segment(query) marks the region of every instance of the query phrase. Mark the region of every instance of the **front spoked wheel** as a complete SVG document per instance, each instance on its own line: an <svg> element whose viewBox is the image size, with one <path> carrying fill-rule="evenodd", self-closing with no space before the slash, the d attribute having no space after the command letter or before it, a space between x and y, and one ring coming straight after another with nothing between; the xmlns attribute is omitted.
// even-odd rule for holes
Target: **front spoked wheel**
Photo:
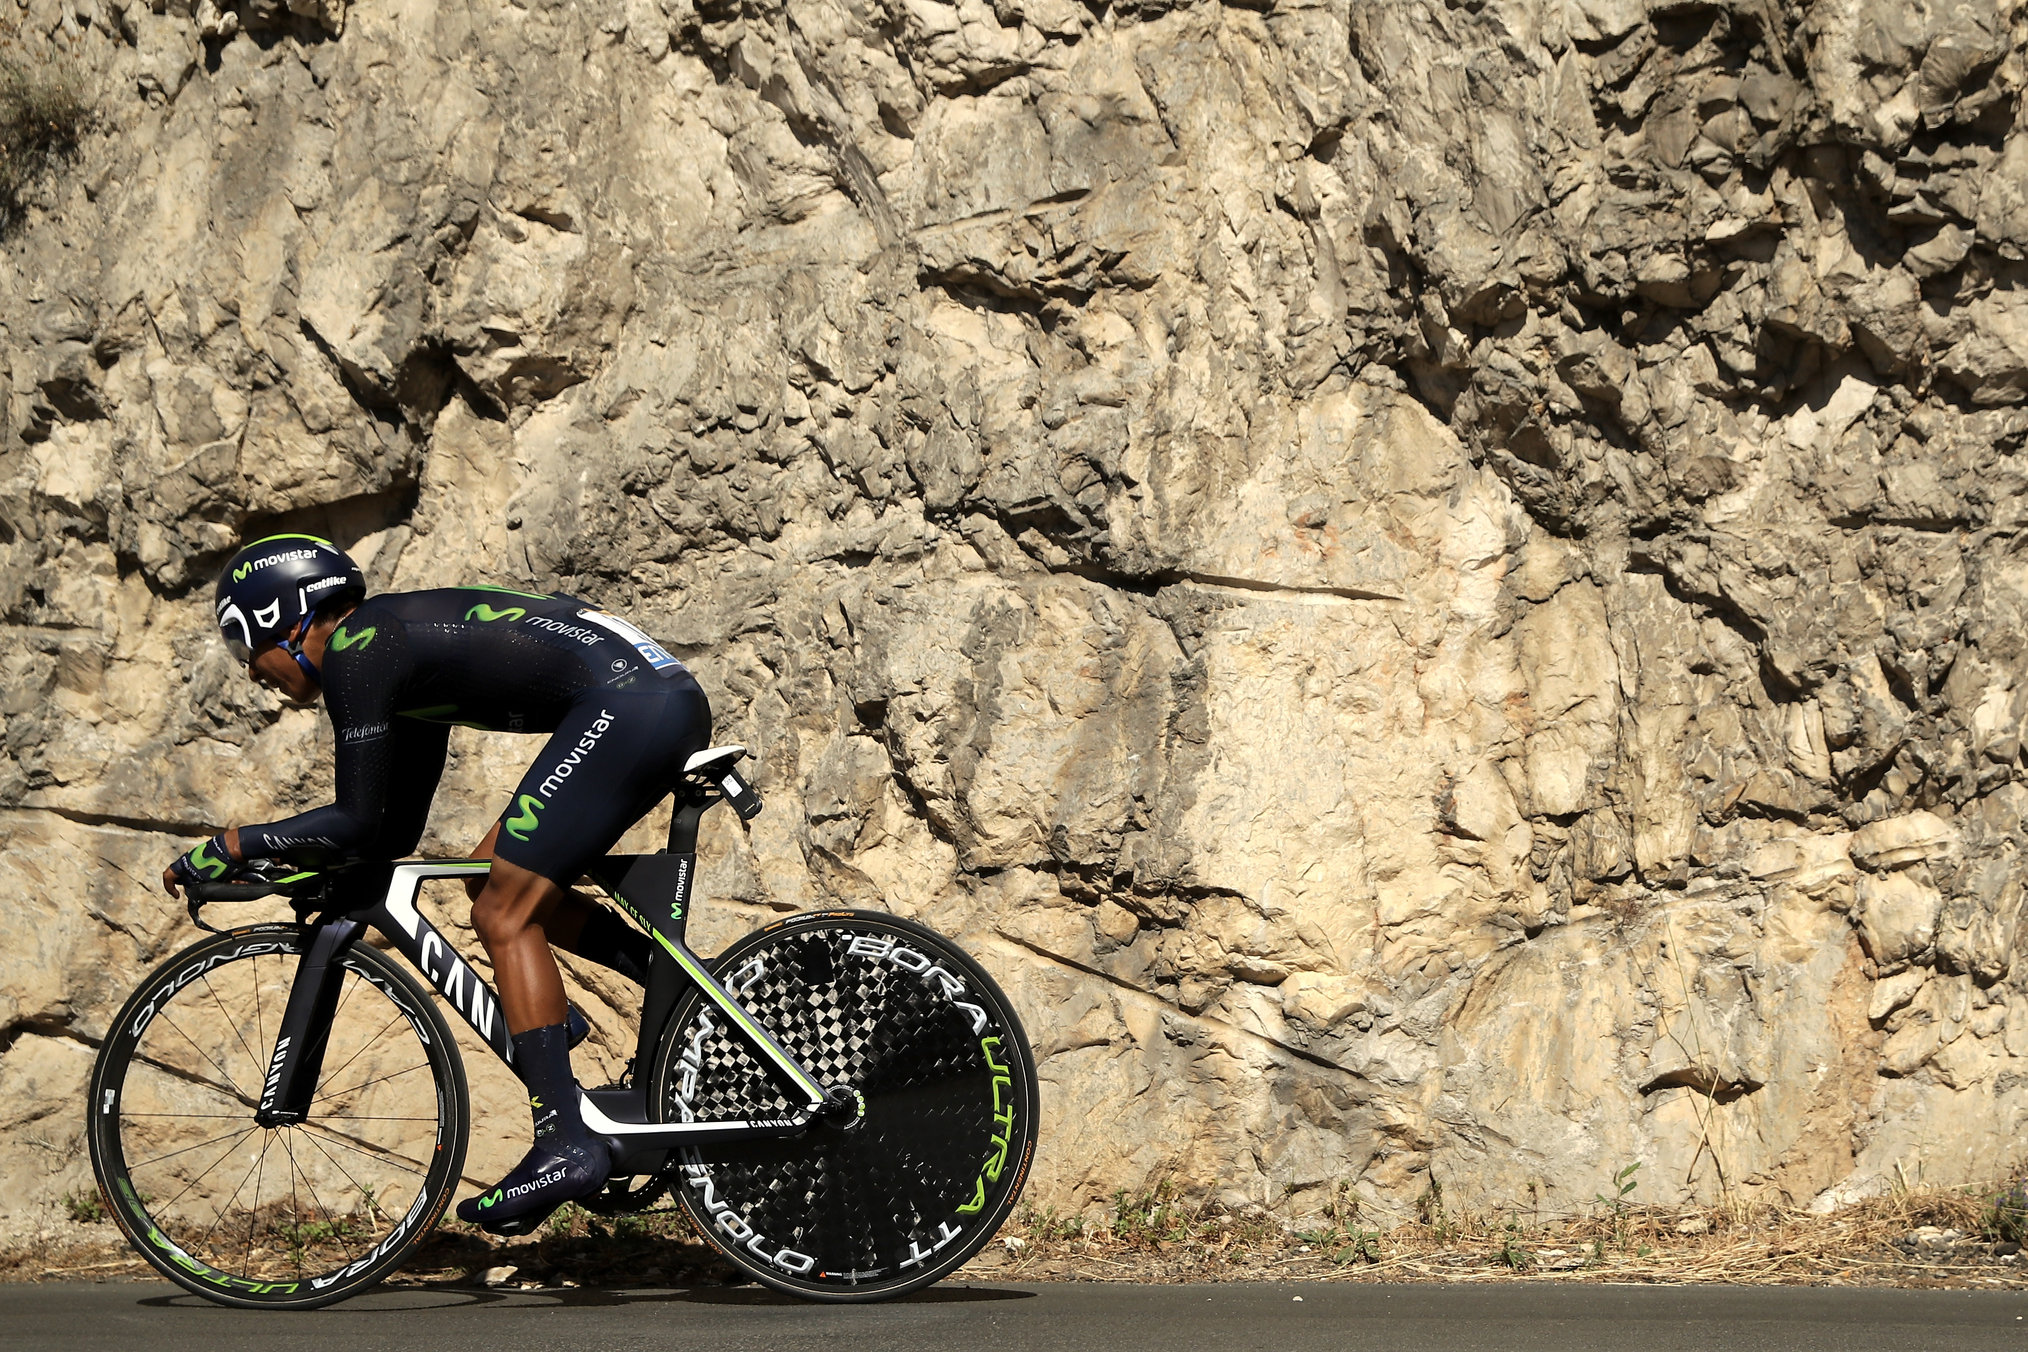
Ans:
<svg viewBox="0 0 2028 1352"><path fill-rule="evenodd" d="M234 931L187 948L146 978L108 1032L92 1076L87 1136L94 1170L113 1215L140 1254L169 1279L214 1302L256 1308L321 1306L351 1296L385 1276L434 1225L455 1191L465 1151L470 1108L461 1060L439 1013L416 984L373 949L358 944L337 959L344 971L308 1119L299 1124L268 1128L254 1120L269 1060L309 931L298 925L265 925Z"/></svg>
<svg viewBox="0 0 2028 1352"><path fill-rule="evenodd" d="M828 912L791 917L738 941L715 962L716 974L752 1017L848 1108L793 1139L684 1150L672 1177L679 1203L724 1257L766 1285L819 1301L868 1301L928 1286L961 1265L990 1239L1013 1206L1027 1175L1037 1131L1037 1085L1032 1053L1013 1010L993 980L960 950L931 931L891 916L862 912ZM678 1007L656 1063L651 1091L666 1121L765 1120L793 1116L798 1107L716 1006L694 990Z"/></svg>

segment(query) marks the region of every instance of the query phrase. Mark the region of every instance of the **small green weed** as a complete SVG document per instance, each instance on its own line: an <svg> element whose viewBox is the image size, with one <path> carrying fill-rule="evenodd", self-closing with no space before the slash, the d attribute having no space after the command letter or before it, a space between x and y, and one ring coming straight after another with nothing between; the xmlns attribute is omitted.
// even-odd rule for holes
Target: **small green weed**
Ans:
<svg viewBox="0 0 2028 1352"><path fill-rule="evenodd" d="M1351 1185L1341 1180L1333 1188L1323 1213L1329 1223L1321 1227L1295 1232L1295 1238L1302 1243L1320 1251L1335 1265L1342 1266L1355 1262L1379 1262L1382 1232L1377 1229L1367 1229L1357 1222L1358 1200L1352 1193Z"/></svg>
<svg viewBox="0 0 2028 1352"><path fill-rule="evenodd" d="M1155 1247L1187 1237L1191 1229L1192 1217L1175 1203L1175 1187L1166 1179L1136 1197L1131 1197L1126 1189L1121 1189L1114 1195L1115 1213L1111 1226L1113 1239L1132 1245L1150 1245Z"/></svg>
<svg viewBox="0 0 2028 1352"><path fill-rule="evenodd" d="M1985 1210L1982 1228L1985 1234L1994 1239L2019 1244L2028 1244L2028 1174L2023 1174L2013 1180L1992 1199Z"/></svg>
<svg viewBox="0 0 2028 1352"><path fill-rule="evenodd" d="M1021 1223L1037 1241L1051 1242L1075 1239L1084 1235L1085 1223L1081 1216L1074 1214L1059 1216L1054 1207L1045 1207L1039 1211L1027 1206L1020 1215Z"/></svg>
<svg viewBox="0 0 2028 1352"><path fill-rule="evenodd" d="M1442 1186L1433 1168L1426 1189L1416 1201L1417 1216L1438 1242L1447 1242L1453 1237L1454 1227L1451 1218L1446 1212Z"/></svg>
<svg viewBox="0 0 2028 1352"><path fill-rule="evenodd" d="M1345 1243L1334 1250L1330 1256L1333 1263L1341 1266L1354 1262L1379 1262L1381 1233L1377 1230L1367 1230L1355 1226L1345 1232Z"/></svg>
<svg viewBox="0 0 2028 1352"><path fill-rule="evenodd" d="M1624 1252L1629 1248L1632 1224L1632 1207L1627 1199L1638 1187L1637 1172L1641 1165L1637 1161L1628 1165L1613 1176L1617 1192L1611 1196L1603 1194L1595 1195L1594 1201L1606 1207L1611 1222L1614 1245Z"/></svg>
<svg viewBox="0 0 2028 1352"><path fill-rule="evenodd" d="M65 1194L61 1200L69 1218L73 1223L86 1224L99 1222L106 1219L107 1211L101 1194L95 1189L80 1189L73 1192Z"/></svg>
<svg viewBox="0 0 2028 1352"><path fill-rule="evenodd" d="M354 1236L355 1227L349 1219L336 1218L324 1221L279 1221L272 1227L288 1246L292 1263L300 1267L311 1250L321 1244L334 1241L341 1245Z"/></svg>
<svg viewBox="0 0 2028 1352"><path fill-rule="evenodd" d="M1535 1265L1534 1257L1522 1244L1523 1230L1517 1218L1510 1218L1504 1228L1504 1236L1499 1258L1511 1269L1518 1272L1531 1270Z"/></svg>

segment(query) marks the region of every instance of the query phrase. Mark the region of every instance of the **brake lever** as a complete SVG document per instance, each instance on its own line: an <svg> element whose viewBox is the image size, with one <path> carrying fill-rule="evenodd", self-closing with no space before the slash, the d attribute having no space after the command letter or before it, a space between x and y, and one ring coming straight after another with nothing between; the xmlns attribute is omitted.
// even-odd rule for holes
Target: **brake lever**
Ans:
<svg viewBox="0 0 2028 1352"><path fill-rule="evenodd" d="M186 908L190 921L203 931L220 934L227 932L209 924L202 919L201 910L207 902L199 898L190 890L186 888Z"/></svg>
<svg viewBox="0 0 2028 1352"><path fill-rule="evenodd" d="M253 901L274 894L277 890L272 883L221 883L194 884L186 886L186 909L192 922L200 928L212 933L226 932L205 922L200 914L203 907L213 903Z"/></svg>

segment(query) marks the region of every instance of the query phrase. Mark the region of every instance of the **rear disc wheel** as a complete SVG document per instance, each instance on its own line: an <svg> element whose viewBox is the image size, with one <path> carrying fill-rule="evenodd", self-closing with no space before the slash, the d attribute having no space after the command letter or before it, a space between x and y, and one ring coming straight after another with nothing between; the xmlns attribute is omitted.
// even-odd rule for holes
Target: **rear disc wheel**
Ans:
<svg viewBox="0 0 2028 1352"><path fill-rule="evenodd" d="M875 912L825 912L792 917L740 940L715 961L715 974L752 1016L834 1096L824 1120L794 1138L681 1149L672 1176L677 1200L708 1240L732 1263L767 1286L821 1301L871 1301L921 1289L953 1271L989 1241L1019 1197L1037 1137L1037 1085L1032 1055L1014 1010L993 980L955 945L919 925ZM677 1007L656 1064L651 1093L665 1121L767 1120L796 1116L801 1106L713 1002L695 990Z"/></svg>

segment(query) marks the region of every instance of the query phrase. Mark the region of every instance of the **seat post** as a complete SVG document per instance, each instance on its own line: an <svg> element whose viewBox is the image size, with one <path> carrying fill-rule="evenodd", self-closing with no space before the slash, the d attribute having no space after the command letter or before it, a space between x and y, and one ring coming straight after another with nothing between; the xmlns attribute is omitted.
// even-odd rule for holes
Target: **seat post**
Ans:
<svg viewBox="0 0 2028 1352"><path fill-rule="evenodd" d="M696 851L699 822L704 812L717 800L686 781L675 790L675 804L668 837L667 852L673 855L694 855Z"/></svg>

